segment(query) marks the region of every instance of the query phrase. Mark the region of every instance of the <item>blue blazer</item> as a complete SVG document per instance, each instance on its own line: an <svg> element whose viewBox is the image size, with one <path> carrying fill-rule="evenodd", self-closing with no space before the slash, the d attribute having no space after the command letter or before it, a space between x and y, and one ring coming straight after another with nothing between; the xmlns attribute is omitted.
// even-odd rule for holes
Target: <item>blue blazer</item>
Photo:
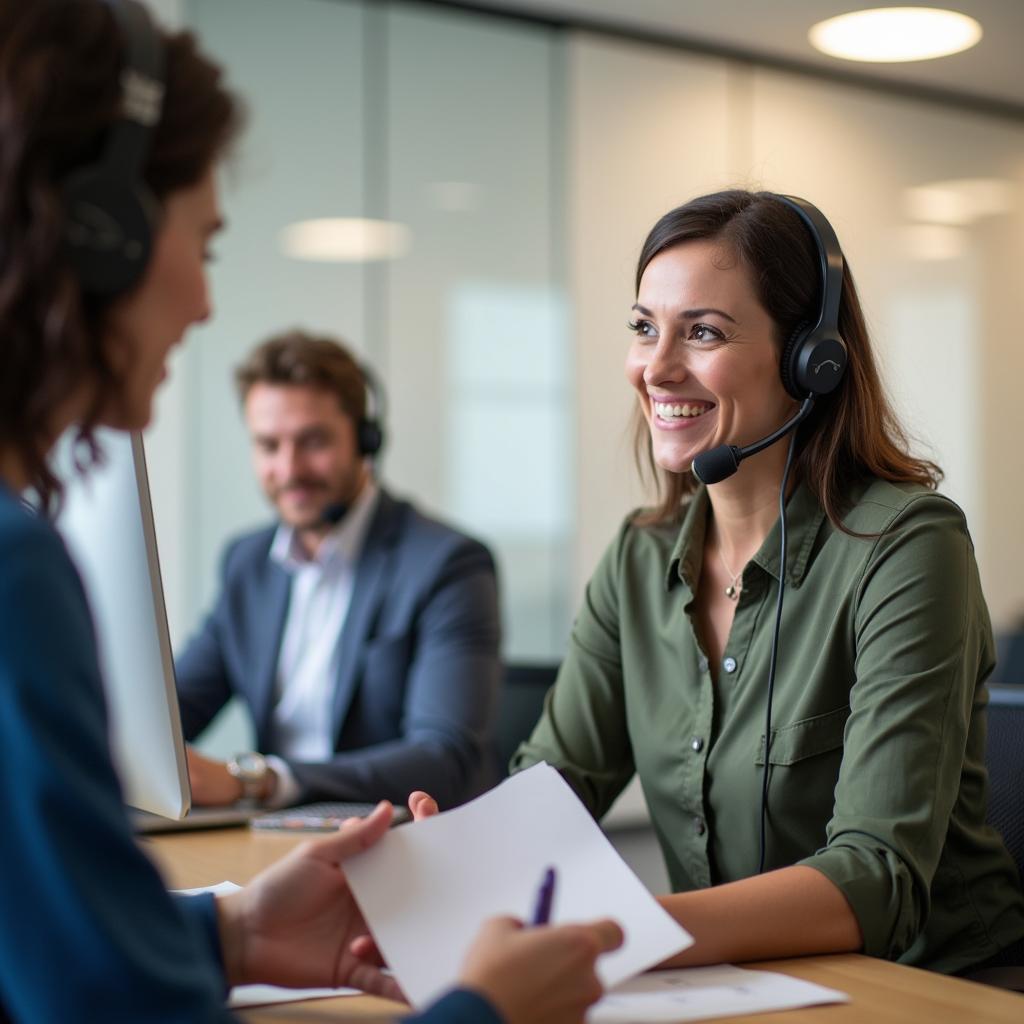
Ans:
<svg viewBox="0 0 1024 1024"><path fill-rule="evenodd" d="M331 722L335 754L327 763L288 762L307 799L377 800L383 797L402 804L413 789L425 789L444 806L459 804L493 783L490 735L500 674L498 597L493 558L482 544L426 516L382 490L356 569L352 599L342 632ZM277 754L272 717L277 663L290 597L290 575L268 557L276 525L248 534L229 545L222 563L222 588L212 613L175 663L183 726L189 740L201 731L233 694L248 706L261 752Z"/></svg>

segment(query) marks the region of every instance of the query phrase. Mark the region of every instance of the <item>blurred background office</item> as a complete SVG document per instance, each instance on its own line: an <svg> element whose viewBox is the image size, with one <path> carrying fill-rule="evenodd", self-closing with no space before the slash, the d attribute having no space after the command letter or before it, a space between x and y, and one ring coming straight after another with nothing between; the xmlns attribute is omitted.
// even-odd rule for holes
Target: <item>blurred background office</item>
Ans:
<svg viewBox="0 0 1024 1024"><path fill-rule="evenodd" d="M628 425L633 399L622 375L635 258L655 217L693 195L734 184L804 194L830 216L851 262L896 405L920 445L946 468L944 488L967 512L996 630L1009 630L1024 609L1024 405L1018 390L1024 375L1024 78L1018 72L1024 5L993 0L950 0L984 29L978 44L951 56L900 63L855 62L820 53L807 38L813 24L857 7L853 0L716 0L715 4L649 0L546 0L464 3L417 0L151 0L165 22L195 26L250 105L251 128L224 184L229 228L211 273L217 317L178 355L147 442L172 637L179 647L214 594L218 554L225 537L269 518L248 465L247 442L231 387L230 369L251 346L273 331L295 325L340 334L376 366L387 387L389 440L381 471L392 486L491 544L500 562L508 661L558 662L586 579L625 512L645 499L632 462ZM873 32L874 39L920 41L920 31ZM230 721L218 742L228 754L237 744Z"/></svg>

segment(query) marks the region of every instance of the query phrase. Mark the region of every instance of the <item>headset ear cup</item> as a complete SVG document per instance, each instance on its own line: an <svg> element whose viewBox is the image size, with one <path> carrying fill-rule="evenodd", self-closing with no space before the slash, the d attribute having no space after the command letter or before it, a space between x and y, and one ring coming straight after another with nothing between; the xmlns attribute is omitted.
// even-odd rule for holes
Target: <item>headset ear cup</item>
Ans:
<svg viewBox="0 0 1024 1024"><path fill-rule="evenodd" d="M797 370L799 355L805 341L810 325L805 321L800 321L791 333L783 349L780 361L780 373L783 385L788 394L796 400L801 401L806 398L807 394L801 391L798 382L798 374Z"/></svg>
<svg viewBox="0 0 1024 1024"><path fill-rule="evenodd" d="M359 423L357 433L357 442L360 454L365 457L375 456L383 446L383 432L379 423L373 419L362 419Z"/></svg>
<svg viewBox="0 0 1024 1024"><path fill-rule="evenodd" d="M847 366L847 350L844 342L837 336L814 336L804 341L794 356L791 368L797 387L806 394L821 396L831 393L839 386Z"/></svg>
<svg viewBox="0 0 1024 1024"><path fill-rule="evenodd" d="M84 292L100 296L111 296L128 290L138 281L147 265L151 251L156 205L146 189L129 181L112 177L106 171L91 166L73 175L64 186L63 199L66 213L65 242L68 259Z"/></svg>

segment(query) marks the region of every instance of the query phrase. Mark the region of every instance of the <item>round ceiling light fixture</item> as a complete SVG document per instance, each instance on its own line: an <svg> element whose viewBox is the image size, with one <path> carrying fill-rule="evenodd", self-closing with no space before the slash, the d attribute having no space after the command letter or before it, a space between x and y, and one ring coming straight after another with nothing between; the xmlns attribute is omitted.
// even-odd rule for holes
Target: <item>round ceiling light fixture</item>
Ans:
<svg viewBox="0 0 1024 1024"><path fill-rule="evenodd" d="M923 7L891 7L855 11L828 19L813 26L809 32L810 42L821 52L844 59L866 62L904 62L931 59L963 51L975 45L983 35L981 25L973 18L952 10Z"/></svg>

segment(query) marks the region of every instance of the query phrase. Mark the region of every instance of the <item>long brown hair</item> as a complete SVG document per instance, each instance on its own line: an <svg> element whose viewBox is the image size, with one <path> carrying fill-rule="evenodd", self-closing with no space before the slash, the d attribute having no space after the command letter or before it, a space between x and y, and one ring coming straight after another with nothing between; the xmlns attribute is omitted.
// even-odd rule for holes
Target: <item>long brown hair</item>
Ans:
<svg viewBox="0 0 1024 1024"><path fill-rule="evenodd" d="M851 484L872 477L935 488L943 475L936 463L910 455L908 440L882 387L853 278L847 263L844 270L838 325L848 350L848 367L837 391L821 399L799 432L794 462L795 478L804 481L820 502L830 521L841 530ZM773 320L780 356L783 344L821 303L821 273L815 244L799 215L772 193L729 190L697 198L665 214L653 227L643 245L636 270L636 291L646 268L656 255L691 240L717 239L730 247L749 271L760 302ZM684 498L693 493L699 484L692 472L674 473L658 468L654 462L649 428L638 405L634 421L635 456L642 475L652 474L657 486L658 504L635 520L643 526L676 518Z"/></svg>
<svg viewBox="0 0 1024 1024"><path fill-rule="evenodd" d="M119 78L126 48L110 5L99 0L0 0L0 409L0 449L16 455L44 509L52 512L59 503L62 485L47 462L52 415L74 395L85 379L95 384L94 399L80 424L75 448L80 469L99 458L93 433L101 411L121 384L107 356L103 327L109 303L84 296L65 257L62 185L72 171L96 159L120 113L121 93ZM242 120L239 104L225 88L219 67L200 53L193 35L160 31L165 53L165 98L142 175L157 200L199 182L234 138Z"/></svg>

